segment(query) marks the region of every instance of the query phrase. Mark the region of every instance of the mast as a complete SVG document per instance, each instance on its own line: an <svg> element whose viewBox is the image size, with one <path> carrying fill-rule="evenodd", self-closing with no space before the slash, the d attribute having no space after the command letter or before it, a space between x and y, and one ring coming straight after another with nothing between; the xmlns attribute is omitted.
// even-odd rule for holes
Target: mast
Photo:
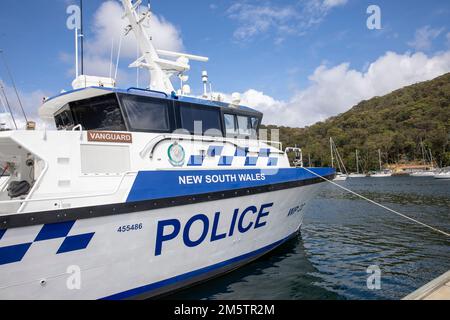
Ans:
<svg viewBox="0 0 450 320"><path fill-rule="evenodd" d="M435 170L434 169L433 157L431 149L429 149L430 159L431 166L431 170Z"/></svg>
<svg viewBox="0 0 450 320"><path fill-rule="evenodd" d="M356 162L357 170L357 174L359 174L359 164L358 155L358 151L356 148Z"/></svg>
<svg viewBox="0 0 450 320"><path fill-rule="evenodd" d="M380 172L382 171L382 166L381 153L381 149L378 149L379 156L379 160Z"/></svg>
<svg viewBox="0 0 450 320"><path fill-rule="evenodd" d="M80 46L81 50L81 75L84 75L84 41L83 22L83 0L80 0L80 32L79 36L81 40Z"/></svg>
<svg viewBox="0 0 450 320"><path fill-rule="evenodd" d="M420 146L421 144L422 159L423 165L426 165L425 152L424 143L423 145L423 141L421 138Z"/></svg>
<svg viewBox="0 0 450 320"><path fill-rule="evenodd" d="M132 31L134 32L142 56L128 67L145 68L149 71L151 80L149 88L153 90L160 91L170 94L175 91L170 79L173 75L181 75L190 69L189 60L194 60L203 62L207 62L208 58L204 57L175 52L164 50L157 50L153 45L152 40L143 24L151 17L150 4L148 7L148 11L139 15L137 11L143 0L137 0L133 2L132 0L121 0L125 11L125 16L128 20L129 24L125 30L125 35ZM162 56L175 58L176 60L161 59L160 55Z"/></svg>
<svg viewBox="0 0 450 320"><path fill-rule="evenodd" d="M331 158L332 168L334 168L334 162L333 147L333 140L331 136L330 139L330 148Z"/></svg>
<svg viewBox="0 0 450 320"><path fill-rule="evenodd" d="M3 85L1 79L0 81L0 90L3 94L6 102L6 106L8 107L10 115L12 119L16 130L18 129L17 123L16 123L14 115L12 111L12 109L7 96Z"/></svg>

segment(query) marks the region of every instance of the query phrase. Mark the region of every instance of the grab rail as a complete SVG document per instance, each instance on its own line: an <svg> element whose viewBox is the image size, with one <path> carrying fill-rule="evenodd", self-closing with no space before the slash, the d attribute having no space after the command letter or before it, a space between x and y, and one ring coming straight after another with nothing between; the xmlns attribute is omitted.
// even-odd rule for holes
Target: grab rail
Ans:
<svg viewBox="0 0 450 320"><path fill-rule="evenodd" d="M38 179L34 184L32 188L25 199L23 200L28 201L33 194L37 189L41 183L43 179L43 178L48 170L48 162L43 160L45 164L44 169ZM21 213L23 210L26 203L22 203L17 212L17 213Z"/></svg>
<svg viewBox="0 0 450 320"><path fill-rule="evenodd" d="M134 87L131 87L127 89L127 92L130 92L132 90L138 91L142 91L146 92L162 94L163 95L167 98L169 97L167 93L160 91L146 89Z"/></svg>
<svg viewBox="0 0 450 320"><path fill-rule="evenodd" d="M82 132L83 130L83 128L81 124L79 124L75 126L72 128L72 131L76 131L78 130Z"/></svg>
<svg viewBox="0 0 450 320"><path fill-rule="evenodd" d="M233 145L238 148L242 148L242 145L240 145L235 142L229 140L225 138L220 138L199 136L183 135L170 135L162 135L158 136L153 139L148 143L146 145L139 154L143 159L151 147L150 154L150 158L152 158L155 149L157 145L164 141L171 140L185 140L207 142L215 142L228 143ZM268 145L272 143L278 143L280 147L278 151L272 153L282 154L286 153L282 151L282 142L268 141L258 140L258 146L260 146L262 142Z"/></svg>
<svg viewBox="0 0 450 320"><path fill-rule="evenodd" d="M90 198L97 197L110 196L114 195L118 193L123 182L126 176L139 173L136 171L128 171L130 172L125 172L121 177L121 179L118 185L114 191L112 191L114 192L83 195L73 196L60 197L48 198L34 199L30 199L12 200L0 201L0 205L3 204L26 203L40 202L49 201L56 201L74 199ZM16 212L19 213L21 212ZM2 215L1 213L0 216Z"/></svg>

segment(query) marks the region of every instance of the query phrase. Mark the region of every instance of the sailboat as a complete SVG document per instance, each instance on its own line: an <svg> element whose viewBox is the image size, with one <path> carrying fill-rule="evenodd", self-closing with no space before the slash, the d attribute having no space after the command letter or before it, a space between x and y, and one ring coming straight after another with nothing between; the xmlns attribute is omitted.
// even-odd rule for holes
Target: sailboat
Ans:
<svg viewBox="0 0 450 320"><path fill-rule="evenodd" d="M437 172L434 176L435 179L450 179L450 167L445 167L447 168L443 168Z"/></svg>
<svg viewBox="0 0 450 320"><path fill-rule="evenodd" d="M357 149L355 153L356 155L356 165L357 171L356 173L352 173L348 176L351 178L362 178L366 177L366 175L362 173L359 173L359 153Z"/></svg>
<svg viewBox="0 0 450 320"><path fill-rule="evenodd" d="M336 158L338 172L337 170L336 175L334 181L346 181L348 177L348 173L342 159L336 146L331 136L330 138L330 148L331 156L332 168L335 168L335 160L334 156L336 153Z"/></svg>
<svg viewBox="0 0 450 320"><path fill-rule="evenodd" d="M381 155L381 151L379 148L378 152L379 158L379 166L380 170L375 173L370 175L370 177L378 178L387 177L391 177L392 175L392 171L387 169L383 169L382 164Z"/></svg>
<svg viewBox="0 0 450 320"><path fill-rule="evenodd" d="M429 152L430 162L430 168L428 171L427 169L421 170L417 170L411 173L410 176L415 177L433 177L440 172L434 168L433 157L431 150L430 148L428 151ZM424 165L426 165L427 160L425 148L422 140L421 143L421 147L423 162Z"/></svg>

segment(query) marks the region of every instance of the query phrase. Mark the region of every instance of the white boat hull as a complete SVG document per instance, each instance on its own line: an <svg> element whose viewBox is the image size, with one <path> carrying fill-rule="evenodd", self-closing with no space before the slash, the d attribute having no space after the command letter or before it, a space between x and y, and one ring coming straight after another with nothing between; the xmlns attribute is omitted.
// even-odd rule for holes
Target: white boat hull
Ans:
<svg viewBox="0 0 450 320"><path fill-rule="evenodd" d="M390 177L393 175L389 173L390 174L374 174L369 176L375 178L381 178Z"/></svg>
<svg viewBox="0 0 450 320"><path fill-rule="evenodd" d="M344 175L337 175L335 179L332 181L346 181L348 178L348 176Z"/></svg>
<svg viewBox="0 0 450 320"><path fill-rule="evenodd" d="M437 174L433 177L436 179L450 179L450 173L445 173L447 174Z"/></svg>
<svg viewBox="0 0 450 320"><path fill-rule="evenodd" d="M300 229L305 205L314 194L320 184L312 184L282 190L207 202L86 219L80 219L76 221L8 229L0 234L0 274L1 282L0 299L120 299L153 297L172 291L233 269L266 253L286 241Z"/></svg>
<svg viewBox="0 0 450 320"><path fill-rule="evenodd" d="M363 174L351 174L350 173L349 178L364 178L367 176Z"/></svg>
<svg viewBox="0 0 450 320"><path fill-rule="evenodd" d="M428 172L414 172L409 175L412 177L434 177L436 174L436 172L430 171Z"/></svg>

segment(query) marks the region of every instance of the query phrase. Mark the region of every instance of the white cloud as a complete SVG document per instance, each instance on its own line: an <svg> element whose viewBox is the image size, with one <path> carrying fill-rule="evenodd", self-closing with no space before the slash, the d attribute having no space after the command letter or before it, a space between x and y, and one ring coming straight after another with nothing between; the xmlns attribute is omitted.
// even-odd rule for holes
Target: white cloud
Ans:
<svg viewBox="0 0 450 320"><path fill-rule="evenodd" d="M117 1L109 0L102 3L95 13L92 25L92 36L86 38L85 53L85 73L90 75L103 76L109 77L110 73L111 59L111 52L112 42L114 42L113 70L112 75L114 76L118 47L125 28L128 24L127 19L122 19L124 13L122 5ZM154 44L157 49L161 49L177 51L183 50L183 44L180 31L162 16L156 15L152 15L149 25L148 33L152 38ZM118 78L119 85L128 85L135 80L135 69L129 69L128 65L138 57L138 49L136 40L133 32L130 32L122 41ZM73 59L62 56L66 60L72 62ZM140 12L144 12L148 9L143 7ZM74 67L69 73L74 74ZM141 75L148 75L142 70Z"/></svg>
<svg viewBox="0 0 450 320"><path fill-rule="evenodd" d="M349 63L345 63L332 67L324 65L319 66L309 78L311 84L304 89L299 91L288 101L280 101L253 89L242 93L242 103L265 113L264 123L300 127L311 125L348 110L362 100L386 94L399 88L419 82L429 80L450 71L450 51L433 56L428 56L423 53L407 54L398 54L390 51L370 64L366 72L362 72L351 68ZM230 96L225 95L226 100L230 102Z"/></svg>
<svg viewBox="0 0 450 320"><path fill-rule="evenodd" d="M274 5L269 2L258 2L254 4L250 2L235 2L226 12L229 18L238 22L238 26L234 33L234 38L239 41L250 40L256 36L262 34L266 34L272 31L275 33L275 39L276 43L280 44L287 35L302 35L311 27L322 22L323 20L334 7L345 5L348 0L306 0L290 5L282 6Z"/></svg>
<svg viewBox="0 0 450 320"><path fill-rule="evenodd" d="M346 4L348 0L325 0L324 2L324 6L328 8L336 7L337 6L341 6Z"/></svg>
<svg viewBox="0 0 450 320"><path fill-rule="evenodd" d="M128 25L127 19L121 19L124 13L122 5L116 1L108 0L110 1L103 2L94 15L93 30L93 39L87 43L88 50L91 54L100 55L104 55L109 57L110 53L112 38L117 46L126 26ZM170 22L166 21L164 17L153 14L150 21L148 32L151 37L156 48L170 50L178 51L183 49L183 43L178 29ZM128 36L123 39L122 48L122 56L125 58L136 58L137 44L133 32L130 32ZM146 8L142 8L141 12L145 12Z"/></svg>
<svg viewBox="0 0 450 320"><path fill-rule="evenodd" d="M434 29L429 26L424 26L416 31L414 40L408 42L408 45L419 51L420 50L428 50L432 47L432 43L434 39L438 37L444 30L443 28L439 29Z"/></svg>

